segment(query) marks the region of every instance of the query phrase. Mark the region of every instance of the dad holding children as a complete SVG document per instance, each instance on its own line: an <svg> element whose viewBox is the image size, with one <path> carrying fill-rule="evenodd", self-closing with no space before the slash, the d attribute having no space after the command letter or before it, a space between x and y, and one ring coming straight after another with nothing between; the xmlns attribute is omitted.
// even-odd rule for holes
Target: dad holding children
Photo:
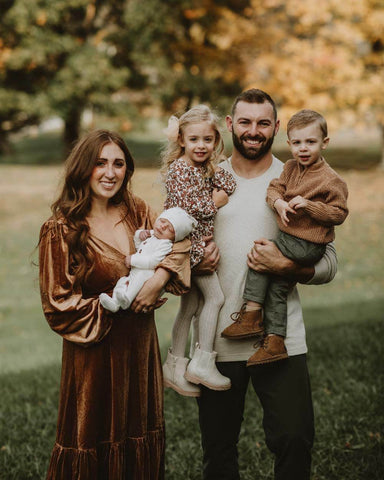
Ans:
<svg viewBox="0 0 384 480"><path fill-rule="evenodd" d="M214 349L217 354L217 367L220 373L231 380L231 389L219 391L202 386L198 403L203 452L203 479L208 480L239 480L239 474L237 446L243 417L246 392L250 380L263 408L263 426L267 445L275 456L275 480L302 480L310 478L311 452L314 436L314 424L312 398L306 357L307 349L301 305L295 283L318 284L330 282L337 271L337 259L331 235L323 237L325 246L323 256L316 264L303 265L284 256L271 239L277 238L279 232L275 213L266 202L267 188L272 180L280 177L284 166L270 151L279 127L275 103L269 95L259 89L251 89L240 94L235 100L231 115L226 117L227 128L232 135L233 145L232 156L218 165L233 175L237 185L228 202L218 210L215 221L214 241L207 245L204 258L195 269L195 275L216 271L224 296L224 302L218 317ZM236 323L240 325L244 320L245 309L241 309L243 303L245 281L247 276L247 263L249 268L258 273L284 277L292 284L287 299L287 322L285 340L286 360L247 367L247 360L258 352L269 349L265 337L227 338L220 333L233 324L233 312L240 312ZM326 164L320 155L320 149L327 144L327 135L322 133L318 121L314 120L296 128L300 135L309 126L315 133L315 141L319 143L317 159L321 165ZM331 224L341 223L347 212L344 202L347 194L345 184L340 180L338 194L343 197L341 218ZM299 202L286 208L290 219L306 210ZM308 140L306 134L303 148L308 150ZM292 147L295 157L295 143Z"/></svg>

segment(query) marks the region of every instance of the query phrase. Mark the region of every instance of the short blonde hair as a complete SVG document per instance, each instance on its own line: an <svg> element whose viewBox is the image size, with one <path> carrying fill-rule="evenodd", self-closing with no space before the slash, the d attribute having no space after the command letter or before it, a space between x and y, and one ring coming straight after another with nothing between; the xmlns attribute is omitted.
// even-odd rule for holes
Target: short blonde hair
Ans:
<svg viewBox="0 0 384 480"><path fill-rule="evenodd" d="M161 153L162 165L161 172L164 179L170 165L184 154L184 148L179 143L179 139L183 136L185 128L191 124L196 124L206 122L212 127L215 132L215 145L214 150L210 158L206 163L205 168L205 176L212 177L215 170L215 166L223 159L224 143L219 128L219 117L207 106L201 104L193 107L183 114L178 118L179 124L179 129L178 138L169 140Z"/></svg>
<svg viewBox="0 0 384 480"><path fill-rule="evenodd" d="M295 128L303 128L313 123L317 123L319 126L324 139L328 136L327 122L323 116L317 112L309 109L303 109L298 112L292 116L288 122L287 127L287 135L289 136L290 131Z"/></svg>

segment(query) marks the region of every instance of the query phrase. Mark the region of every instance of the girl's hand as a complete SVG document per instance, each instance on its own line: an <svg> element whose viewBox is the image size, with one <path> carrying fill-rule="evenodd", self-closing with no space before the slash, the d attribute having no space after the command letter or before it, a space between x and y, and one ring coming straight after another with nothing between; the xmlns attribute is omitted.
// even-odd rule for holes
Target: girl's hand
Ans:
<svg viewBox="0 0 384 480"><path fill-rule="evenodd" d="M142 241L144 241L151 236L150 231L151 230L142 230L139 234L139 239Z"/></svg>
<svg viewBox="0 0 384 480"><path fill-rule="evenodd" d="M308 201L307 203L307 199L303 198L303 197L299 195L290 200L290 201L288 204L290 207L296 210L298 209L307 207Z"/></svg>
<svg viewBox="0 0 384 480"><path fill-rule="evenodd" d="M127 255L124 262L126 267L129 268L131 267L131 255Z"/></svg>
<svg viewBox="0 0 384 480"><path fill-rule="evenodd" d="M215 188L212 193L212 199L215 204L216 207L219 208L227 204L228 202L228 194L223 190L219 190L216 188Z"/></svg>
<svg viewBox="0 0 384 480"><path fill-rule="evenodd" d="M281 220L284 226L287 226L289 222L289 219L287 214L290 213L296 214L296 211L285 201L281 199L277 199L274 204L274 207L280 217Z"/></svg>

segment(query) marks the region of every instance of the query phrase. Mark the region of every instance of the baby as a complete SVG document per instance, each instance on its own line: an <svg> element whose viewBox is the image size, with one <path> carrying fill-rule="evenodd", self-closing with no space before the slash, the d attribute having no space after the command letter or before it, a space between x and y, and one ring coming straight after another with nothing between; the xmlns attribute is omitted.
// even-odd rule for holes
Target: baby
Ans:
<svg viewBox="0 0 384 480"><path fill-rule="evenodd" d="M127 310L144 284L153 274L157 265L163 260L165 256L171 252L174 243L182 240L191 233L196 224L194 218L178 207L174 207L163 211L156 220L154 224L153 230L136 230L134 240L137 252L132 255L128 255L125 262L128 268L131 267L130 274L119 279L115 286L111 297L105 293L99 294L100 302L103 307L112 312L116 312L121 308Z"/></svg>

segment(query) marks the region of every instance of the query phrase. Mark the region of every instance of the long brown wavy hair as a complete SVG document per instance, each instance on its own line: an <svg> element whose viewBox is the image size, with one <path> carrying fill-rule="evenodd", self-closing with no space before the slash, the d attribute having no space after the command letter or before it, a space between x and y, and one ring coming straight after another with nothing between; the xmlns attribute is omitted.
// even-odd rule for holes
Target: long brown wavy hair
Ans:
<svg viewBox="0 0 384 480"><path fill-rule="evenodd" d="M134 163L132 155L121 136L114 132L106 130L96 130L89 133L79 140L70 153L65 163L64 185L58 198L51 206L53 217L56 221L63 219L68 228L66 239L71 257L71 269L76 278L76 282L82 283L92 270L94 253L89 247L88 242L90 229L87 219L91 209L92 199L92 192L90 186L90 179L98 158L104 146L110 143L116 144L124 153L126 164L126 173L120 189L109 201L111 204L124 206L126 211L125 216L129 215L134 224L138 223L135 214L134 201L130 189L130 180L134 171Z"/></svg>

